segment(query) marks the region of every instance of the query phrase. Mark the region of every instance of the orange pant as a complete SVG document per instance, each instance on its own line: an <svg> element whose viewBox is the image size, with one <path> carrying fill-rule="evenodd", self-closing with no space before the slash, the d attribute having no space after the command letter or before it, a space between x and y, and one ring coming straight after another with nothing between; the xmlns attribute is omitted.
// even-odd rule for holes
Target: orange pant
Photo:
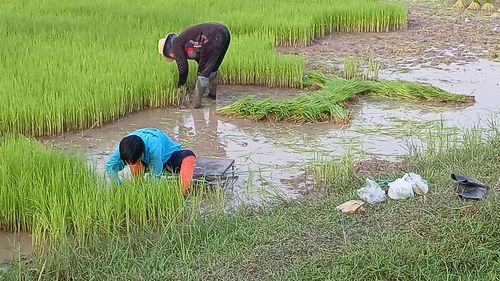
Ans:
<svg viewBox="0 0 500 281"><path fill-rule="evenodd" d="M195 156L188 156L181 160L181 165L179 175L179 179L182 186L182 190L183 195L186 195L188 191L193 178L195 163ZM129 166L132 176L136 177L139 176L144 176L145 168L141 161L138 161L138 163L130 165Z"/></svg>

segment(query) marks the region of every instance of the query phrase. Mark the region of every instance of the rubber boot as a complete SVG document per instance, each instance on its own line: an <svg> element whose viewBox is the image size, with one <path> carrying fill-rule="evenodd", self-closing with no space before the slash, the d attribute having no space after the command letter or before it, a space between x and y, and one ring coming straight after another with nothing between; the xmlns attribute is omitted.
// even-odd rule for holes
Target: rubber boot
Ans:
<svg viewBox="0 0 500 281"><path fill-rule="evenodd" d="M214 100L216 100L216 95L218 83L218 72L216 71L214 72L212 72L209 77L209 89L208 98Z"/></svg>
<svg viewBox="0 0 500 281"><path fill-rule="evenodd" d="M201 107L201 103L202 97L206 91L208 86L209 78L201 76L198 76L193 95L193 99L192 102L193 108L197 109Z"/></svg>

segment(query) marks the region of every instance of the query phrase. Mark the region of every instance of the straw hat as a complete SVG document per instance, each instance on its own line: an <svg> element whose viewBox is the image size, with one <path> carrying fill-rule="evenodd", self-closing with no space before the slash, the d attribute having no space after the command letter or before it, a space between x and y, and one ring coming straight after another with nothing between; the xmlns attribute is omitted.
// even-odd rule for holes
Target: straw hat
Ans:
<svg viewBox="0 0 500 281"><path fill-rule="evenodd" d="M162 38L158 40L158 50L159 54L163 55L163 50L166 42L166 38Z"/></svg>

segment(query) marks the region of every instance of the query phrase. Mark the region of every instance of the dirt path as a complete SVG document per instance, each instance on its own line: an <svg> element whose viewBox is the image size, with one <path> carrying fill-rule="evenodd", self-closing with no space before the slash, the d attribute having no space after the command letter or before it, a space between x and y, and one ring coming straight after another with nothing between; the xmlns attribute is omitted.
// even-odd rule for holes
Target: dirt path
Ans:
<svg viewBox="0 0 500 281"><path fill-rule="evenodd" d="M366 59L373 58L380 62L383 67L408 66L428 63L434 65L441 63L461 62L472 61L482 57L500 57L500 14L483 11L458 11L453 8L454 1L424 0L410 0L408 6L409 10L408 19L408 27L404 30L385 33L333 33L321 39L316 40L311 46L299 48L280 47L279 51L283 53L293 53L305 56L307 69L319 69L330 72L335 70L332 66L340 63L348 56L355 56ZM496 0L496 6L500 7L500 3Z"/></svg>

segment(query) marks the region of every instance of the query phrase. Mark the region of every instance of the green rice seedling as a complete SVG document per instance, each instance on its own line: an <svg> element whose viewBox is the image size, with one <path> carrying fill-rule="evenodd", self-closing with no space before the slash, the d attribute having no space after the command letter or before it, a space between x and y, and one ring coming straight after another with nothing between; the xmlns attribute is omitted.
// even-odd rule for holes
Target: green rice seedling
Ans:
<svg viewBox="0 0 500 281"><path fill-rule="evenodd" d="M470 103L474 101L474 96L460 95L447 92L437 87L429 85L425 85L413 82L400 80L393 81L387 80L380 80L373 84L371 95L402 99L413 99L424 100L434 102L453 102Z"/></svg>
<svg viewBox="0 0 500 281"><path fill-rule="evenodd" d="M355 162L361 160L361 155L355 158L352 151L348 150L347 152L339 157L335 157L318 154L313 161L306 166L307 173L313 175L314 183L318 187L327 192L335 192L344 191L340 189L344 187L361 186L362 180L355 173L353 169Z"/></svg>
<svg viewBox="0 0 500 281"><path fill-rule="evenodd" d="M302 86L307 88L317 86L315 87L320 87L326 83L329 78L329 77L322 72L318 71L312 71L308 73L305 76Z"/></svg>
<svg viewBox="0 0 500 281"><path fill-rule="evenodd" d="M481 9L481 2L480 4L479 0L472 0L471 4L469 5L467 9L473 10L477 10Z"/></svg>
<svg viewBox="0 0 500 281"><path fill-rule="evenodd" d="M485 0L485 3L483 4L481 9L483 10L490 11L495 11L496 9L496 7L494 5L492 0Z"/></svg>
<svg viewBox="0 0 500 281"><path fill-rule="evenodd" d="M401 99L412 99L436 102L446 102L469 103L474 102L474 97L470 96L449 93L437 87L406 81L397 80L393 81L385 80L371 81L343 79L334 75L328 76L312 72L307 80L308 84L319 86L319 90L309 94L303 94L290 100L278 101L269 98L262 100L255 100L253 96L248 96L238 101L228 105L218 110L219 114L240 118L248 118L254 120L269 120L276 121L287 120L295 122L313 122L330 120L336 123L344 124L348 123L350 116L348 108L349 102L353 97L366 94Z"/></svg>
<svg viewBox="0 0 500 281"><path fill-rule="evenodd" d="M160 231L171 228L181 217L184 212L184 200L177 180L141 181L128 182L121 186L110 187L99 179L86 164L84 160L77 156L69 156L65 153L48 150L33 140L17 137L3 139L0 145L0 152L6 156L0 166L0 228L9 231L24 231L32 233L34 246L41 248L62 247L70 240L82 246L106 236L120 236L133 234L139 229L145 227Z"/></svg>
<svg viewBox="0 0 500 281"><path fill-rule="evenodd" d="M453 6L455 9L460 10L464 9L466 8L466 4L465 0L457 0L455 4Z"/></svg>
<svg viewBox="0 0 500 281"><path fill-rule="evenodd" d="M344 73L343 75L344 79L357 79L361 77L360 72L359 61L357 58L353 57L348 57L344 62Z"/></svg>
<svg viewBox="0 0 500 281"><path fill-rule="evenodd" d="M364 79L374 80L378 80L379 74L379 66L380 66L379 62L376 61L372 59L369 59L367 68L365 76L366 78Z"/></svg>

